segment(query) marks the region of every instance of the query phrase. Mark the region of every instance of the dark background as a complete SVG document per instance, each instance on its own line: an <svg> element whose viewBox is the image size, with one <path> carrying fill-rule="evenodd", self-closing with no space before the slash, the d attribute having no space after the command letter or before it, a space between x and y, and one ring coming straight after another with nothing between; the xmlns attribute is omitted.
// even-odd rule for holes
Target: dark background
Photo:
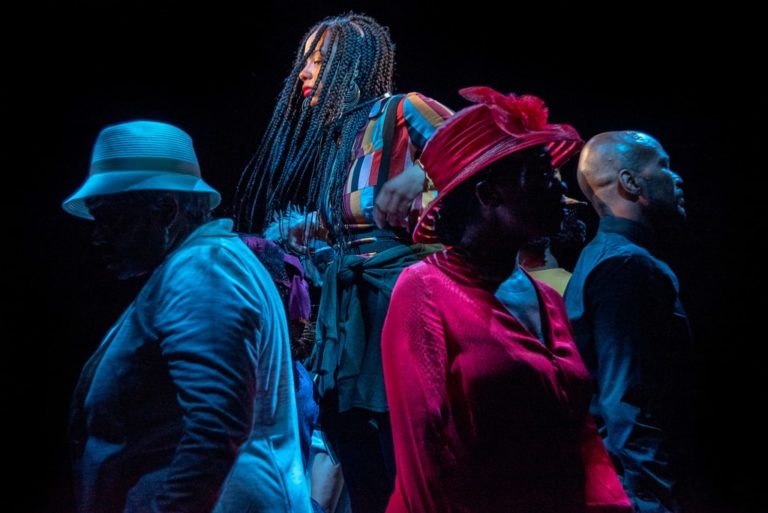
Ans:
<svg viewBox="0 0 768 513"><path fill-rule="evenodd" d="M752 75L761 54L751 40L751 15L722 5L710 11L686 11L673 18L664 2L638 2L606 6L546 3L492 8L480 0L451 8L424 2L270 2L241 4L224 1L193 7L182 1L160 0L153 2L32 3L5 18L5 31L21 29L20 36L3 36L3 160L12 226L3 250L7 264L3 374L10 397L4 408L8 502L17 511L60 513L73 511L66 446L67 405L82 365L142 283L113 281L99 268L89 246L89 225L62 212L60 202L84 180L95 136L104 125L138 118L162 120L178 125L193 136L205 179L224 194L220 215L227 215L239 174L256 147L302 35L318 19L352 9L370 14L389 27L397 47L396 85L399 92L417 90L457 110L466 104L455 91L468 85L489 85L501 90L537 94L549 104L551 121L573 124L586 139L604 130L637 129L656 135L671 156L673 168L685 179L689 223L670 261L679 276L696 339L698 457L701 489L697 502L700 511L754 512L767 510L757 501L758 473L746 469L761 462L759 440L765 437L757 418L766 401L759 387L763 339L743 291L762 292L755 278L760 264L751 250L762 235L762 221L749 193L759 194L762 135L749 127L765 109L766 96ZM572 163L564 177L575 185ZM750 235L738 238L731 234L746 227Z"/></svg>

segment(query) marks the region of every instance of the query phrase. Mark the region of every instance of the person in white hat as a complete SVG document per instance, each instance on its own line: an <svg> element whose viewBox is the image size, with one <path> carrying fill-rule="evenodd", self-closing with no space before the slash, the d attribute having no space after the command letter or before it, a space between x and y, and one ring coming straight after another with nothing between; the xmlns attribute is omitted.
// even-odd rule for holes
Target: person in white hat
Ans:
<svg viewBox="0 0 768 513"><path fill-rule="evenodd" d="M62 204L67 213L94 221L93 242L103 249L117 278L150 275L142 290L113 327L84 368L74 396L71 424L78 509L82 513L119 512L311 512L301 459L288 334L281 301L268 272L234 232L230 219L211 220L210 212L220 201L220 194L203 181L190 136L173 125L149 121L134 121L103 128L94 146L89 175L79 190Z"/></svg>

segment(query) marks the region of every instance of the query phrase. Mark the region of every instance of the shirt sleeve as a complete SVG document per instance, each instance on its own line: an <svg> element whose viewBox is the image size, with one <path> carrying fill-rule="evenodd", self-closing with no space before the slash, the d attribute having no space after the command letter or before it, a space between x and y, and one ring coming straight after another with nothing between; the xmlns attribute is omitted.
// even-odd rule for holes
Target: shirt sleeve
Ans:
<svg viewBox="0 0 768 513"><path fill-rule="evenodd" d="M423 95L419 93L413 92L404 96L402 103L403 114L413 154L417 157L437 128L448 118L454 113L439 102Z"/></svg>
<svg viewBox="0 0 768 513"><path fill-rule="evenodd" d="M671 467L669 434L663 420L664 403L669 403L670 391L664 391L664 383L675 371L666 355L668 349L677 343L668 328L674 311L677 293L671 280L647 257L631 256L608 259L589 275L585 293L593 320L593 335L597 365L596 369L598 389L594 413L603 419L606 432L606 446L617 458L622 469L624 486L639 512L664 512L673 510L672 490L675 484Z"/></svg>
<svg viewBox="0 0 768 513"><path fill-rule="evenodd" d="M453 115L453 111L440 103L419 93L414 92L406 95L402 101L402 111L408 136L408 153L409 161L413 162L418 158L427 142L442 123ZM409 221L412 230L421 213L431 201L435 199L438 191L430 189L425 191L415 199L410 208Z"/></svg>
<svg viewBox="0 0 768 513"><path fill-rule="evenodd" d="M153 499L153 511L173 513L210 512L240 448L251 431L255 390L255 346L263 316L254 308L254 301L244 299L243 283L249 283L243 268L221 247L197 249L198 255L190 254L168 271L164 291L155 320L162 355L177 391L177 399L183 412L183 431L161 492Z"/></svg>
<svg viewBox="0 0 768 513"><path fill-rule="evenodd" d="M403 271L394 289L382 334L382 353L387 399L390 410L397 471L395 489L387 513L448 511L435 502L441 494L435 492L434 486L439 482L441 469L449 457L443 438L448 411L447 390L447 351L441 313L431 301L431 294L419 274L421 264Z"/></svg>

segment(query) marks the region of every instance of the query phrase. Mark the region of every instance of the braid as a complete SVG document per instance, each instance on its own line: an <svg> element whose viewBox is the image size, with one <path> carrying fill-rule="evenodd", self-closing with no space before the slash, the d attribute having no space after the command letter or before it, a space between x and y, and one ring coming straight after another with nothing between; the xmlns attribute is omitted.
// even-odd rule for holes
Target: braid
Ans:
<svg viewBox="0 0 768 513"><path fill-rule="evenodd" d="M332 235L337 240L345 240L347 236L343 221L343 190L349 167L353 159L353 147L359 131L365 125L372 102L393 89L394 48L387 29L368 16L350 13L342 16L326 18L311 28L304 36L290 72L284 83L268 126L257 151L242 173L236 192L235 209L238 230L249 232L257 231L271 220L275 211L286 207L289 203L303 205L309 210L318 210L324 213ZM316 49L322 34L326 34L319 76L307 98L302 97L299 76L308 58ZM316 106L309 106L313 97L317 98Z"/></svg>

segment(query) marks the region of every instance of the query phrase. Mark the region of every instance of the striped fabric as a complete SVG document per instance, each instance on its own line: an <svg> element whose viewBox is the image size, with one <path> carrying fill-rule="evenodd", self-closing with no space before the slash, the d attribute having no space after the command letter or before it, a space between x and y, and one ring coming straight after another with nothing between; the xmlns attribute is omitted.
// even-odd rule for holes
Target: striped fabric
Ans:
<svg viewBox="0 0 768 513"><path fill-rule="evenodd" d="M426 142L442 122L454 113L438 102L413 91L403 96L387 96L374 104L369 115L369 121L360 131L353 149L355 159L351 164L344 191L344 205L343 218L351 230L366 230L375 228L374 221L374 200L377 192L386 181L400 174L417 158ZM392 155L388 174L381 173L381 162L384 139L385 114L390 101L399 101L395 112L396 117L392 142ZM411 217L415 219L419 213L435 196L435 191L425 193L414 201Z"/></svg>

